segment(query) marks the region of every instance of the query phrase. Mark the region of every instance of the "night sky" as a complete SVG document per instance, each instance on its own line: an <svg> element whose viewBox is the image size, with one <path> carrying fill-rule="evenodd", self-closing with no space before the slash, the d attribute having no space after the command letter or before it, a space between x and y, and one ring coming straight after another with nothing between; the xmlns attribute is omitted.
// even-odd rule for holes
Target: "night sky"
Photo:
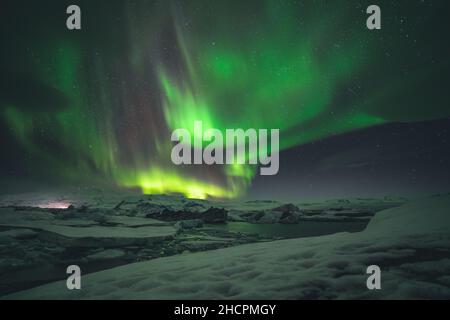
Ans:
<svg viewBox="0 0 450 320"><path fill-rule="evenodd" d="M445 0L371 1L249 1L91 1L3 1L0 6L0 134L2 145L0 193L17 192L64 186L114 186L139 190L145 193L182 193L189 197L308 199L334 197L401 195L411 196L450 191L450 94L450 45L448 39L450 2ZM205 126L222 130L229 128L280 129L280 173L274 177L260 176L254 165L210 166L175 166L171 161L171 132L178 128L192 128L194 120L201 120ZM80 5L82 12L82 31L69 31L66 27L66 7L71 4ZM382 8L382 29L371 31L366 28L366 7L375 3Z"/></svg>

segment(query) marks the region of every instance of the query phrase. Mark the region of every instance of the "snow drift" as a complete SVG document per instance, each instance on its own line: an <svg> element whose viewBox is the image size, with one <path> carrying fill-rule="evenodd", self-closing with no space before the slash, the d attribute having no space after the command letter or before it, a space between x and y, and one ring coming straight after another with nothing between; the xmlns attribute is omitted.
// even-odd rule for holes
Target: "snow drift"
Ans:
<svg viewBox="0 0 450 320"><path fill-rule="evenodd" d="M212 251L180 255L127 265L83 276L81 290L68 291L64 280L13 294L3 298L12 299L430 299L450 299L450 194L429 198L377 213L365 231L353 234L345 233L326 236L251 244ZM374 264L380 266L382 290L371 291L366 288L367 267Z"/></svg>

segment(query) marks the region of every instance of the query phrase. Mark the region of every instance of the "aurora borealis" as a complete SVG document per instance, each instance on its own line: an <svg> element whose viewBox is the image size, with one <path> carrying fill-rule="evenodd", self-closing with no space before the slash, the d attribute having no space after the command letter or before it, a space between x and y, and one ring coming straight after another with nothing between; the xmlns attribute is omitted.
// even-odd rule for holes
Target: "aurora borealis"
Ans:
<svg viewBox="0 0 450 320"><path fill-rule="evenodd" d="M172 131L178 128L192 129L194 121L202 121L204 125L223 131L228 128L280 129L280 150L287 151L317 141L366 128L398 122L416 122L450 117L449 98L446 92L449 82L449 47L439 33L445 30L446 1L377 1L383 10L383 30L370 31L365 28L367 1L139 1L75 1L82 9L82 31L70 31L65 28L65 9L72 1L42 1L38 2L6 1L0 5L2 37L0 97L2 134L5 148L13 150L13 156L4 163L35 178L83 184L100 184L139 189L146 193L176 192L195 198L215 197L233 198L245 195L254 181L256 167L248 165L216 166L174 166L170 159Z"/></svg>

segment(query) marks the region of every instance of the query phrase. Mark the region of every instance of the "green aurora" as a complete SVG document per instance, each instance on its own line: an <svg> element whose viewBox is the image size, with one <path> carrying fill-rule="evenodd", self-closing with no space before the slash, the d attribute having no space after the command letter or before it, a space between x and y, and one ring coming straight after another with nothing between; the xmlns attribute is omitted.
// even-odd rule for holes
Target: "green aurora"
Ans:
<svg viewBox="0 0 450 320"><path fill-rule="evenodd" d="M192 128L195 120L200 120L207 127L223 130L230 128L280 129L280 149L284 150L334 135L395 121L412 121L430 119L448 115L444 102L435 108L423 108L423 101L411 98L412 93L420 91L426 96L433 96L438 87L429 85L436 71L449 66L438 62L425 68L418 57L405 55L408 50L432 40L419 37L407 40L403 33L392 32L398 21L384 19L382 31L368 31L365 27L365 1L357 5L333 1L193 1L184 3L160 1L81 2L83 30L79 31L66 31L60 17L35 21L43 37L26 40L32 43L17 57L16 64L31 74L46 87L54 89L63 97L49 113L50 103L44 99L36 99L37 108L31 110L19 99L4 102L3 120L30 160L30 166L43 174L61 177L66 181L100 182L128 188L139 188L145 193L180 193L192 198L232 198L244 195L258 170L249 165L193 168L172 165L170 133L177 128ZM385 12L393 12L393 8L385 7Z"/></svg>

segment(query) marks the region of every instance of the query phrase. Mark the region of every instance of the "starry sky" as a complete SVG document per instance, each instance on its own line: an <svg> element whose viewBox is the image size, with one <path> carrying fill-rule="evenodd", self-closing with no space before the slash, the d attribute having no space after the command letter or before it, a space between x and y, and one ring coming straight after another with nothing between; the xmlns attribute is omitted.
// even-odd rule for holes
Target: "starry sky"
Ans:
<svg viewBox="0 0 450 320"><path fill-rule="evenodd" d="M148 193L181 193L192 198L307 198L428 194L450 191L450 150L449 146L450 109L448 89L450 82L449 62L450 46L445 32L449 29L450 4L444 0L377 1L275 0L224 1L218 0L164 1L126 0L68 1L37 1L8 0L0 2L0 131L2 147L0 192L24 191L57 186L113 186ZM171 132L178 128L192 129L194 120L201 120L205 126L222 130L229 128L280 129L280 173L275 176L260 176L254 165L176 166L171 162ZM366 27L366 8L374 2L382 8L382 30L369 31ZM82 30L72 31L66 29L66 7L71 4L79 5L82 12Z"/></svg>

